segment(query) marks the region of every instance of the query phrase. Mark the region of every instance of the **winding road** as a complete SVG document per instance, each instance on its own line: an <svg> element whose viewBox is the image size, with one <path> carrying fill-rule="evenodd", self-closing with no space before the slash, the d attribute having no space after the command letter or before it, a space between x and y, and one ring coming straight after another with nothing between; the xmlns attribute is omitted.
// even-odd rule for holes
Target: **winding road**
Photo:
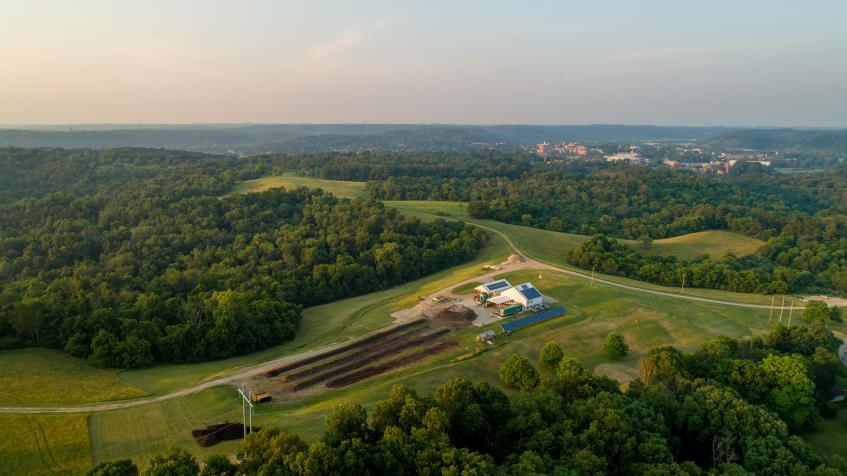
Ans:
<svg viewBox="0 0 847 476"><path fill-rule="evenodd" d="M227 375L202 382L196 385L158 396L144 397L132 400L64 406L0 406L0 413L34 414L39 413L87 413L120 409L164 401L194 394L216 386L230 384L236 381L255 376L282 365L333 349L348 342L341 342L285 356L236 370ZM754 304L735 302L643 288L636 286L619 283L594 276L594 282L632 291L678 299L721 305L758 309L770 309L770 305ZM511 248L525 257L526 261L521 264L521 268L549 270L588 280L593 279L590 275L535 260L517 247L510 237L497 229L481 224L455 218L432 215L433 217L464 222L496 234L505 240ZM847 343L838 352L842 360L847 366ZM447 289L451 289L460 284L477 280L478 277L452 285ZM399 324L395 324L372 332L380 332ZM800 305L792 309L804 309ZM416 211L416 213L430 215Z"/></svg>

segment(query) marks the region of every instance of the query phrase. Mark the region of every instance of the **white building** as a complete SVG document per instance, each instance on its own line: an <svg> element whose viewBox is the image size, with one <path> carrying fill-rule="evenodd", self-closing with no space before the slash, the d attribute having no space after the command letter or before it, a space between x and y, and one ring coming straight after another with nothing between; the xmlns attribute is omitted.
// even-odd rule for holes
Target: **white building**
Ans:
<svg viewBox="0 0 847 476"><path fill-rule="evenodd" d="M532 284L527 282L507 289L501 293L501 298L507 297L512 301L516 303L522 304L524 308L527 308L543 304L543 296Z"/></svg>
<svg viewBox="0 0 847 476"><path fill-rule="evenodd" d="M500 279L477 286L474 290L474 295L477 302L482 303L486 303L490 299L501 295L506 290L511 288L513 286L505 279Z"/></svg>

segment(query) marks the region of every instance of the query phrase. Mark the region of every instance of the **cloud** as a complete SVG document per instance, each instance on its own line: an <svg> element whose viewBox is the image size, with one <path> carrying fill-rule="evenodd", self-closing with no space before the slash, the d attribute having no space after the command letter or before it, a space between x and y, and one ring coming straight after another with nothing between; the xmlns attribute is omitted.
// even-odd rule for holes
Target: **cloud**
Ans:
<svg viewBox="0 0 847 476"><path fill-rule="evenodd" d="M317 43L313 45L308 49L307 56L308 62L313 66L326 64L341 52L345 50L353 47L361 43L362 35L358 30L346 30L342 35L333 39Z"/></svg>

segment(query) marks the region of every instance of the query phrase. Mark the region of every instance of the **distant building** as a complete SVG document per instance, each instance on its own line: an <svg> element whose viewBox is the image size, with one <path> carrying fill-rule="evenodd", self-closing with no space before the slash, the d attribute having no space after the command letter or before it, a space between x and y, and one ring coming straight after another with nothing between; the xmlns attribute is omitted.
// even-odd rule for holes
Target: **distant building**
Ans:
<svg viewBox="0 0 847 476"><path fill-rule="evenodd" d="M641 163L647 160L646 158L642 157L636 153L630 152L628 153L617 153L609 155L604 156L607 162L611 162L628 161L631 163Z"/></svg>
<svg viewBox="0 0 847 476"><path fill-rule="evenodd" d="M548 151L550 144L546 141L544 142L536 145L536 152L537 154L542 156L546 155L550 151Z"/></svg>

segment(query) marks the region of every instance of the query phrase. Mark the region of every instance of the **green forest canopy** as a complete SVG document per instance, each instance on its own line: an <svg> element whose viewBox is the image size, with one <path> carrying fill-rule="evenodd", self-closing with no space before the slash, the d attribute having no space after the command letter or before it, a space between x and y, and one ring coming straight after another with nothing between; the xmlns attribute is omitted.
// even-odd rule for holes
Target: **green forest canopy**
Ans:
<svg viewBox="0 0 847 476"><path fill-rule="evenodd" d="M258 350L293 338L302 307L383 289L470 259L481 246L482 234L471 226L453 222L424 223L371 201L339 199L316 189L277 190L218 198L238 180L260 173L262 164L181 152L149 150L68 151L0 149L0 162L10 170L3 187L5 204L0 205L0 346L32 345L56 347L105 367L140 367L156 361L182 362L221 358Z"/></svg>

